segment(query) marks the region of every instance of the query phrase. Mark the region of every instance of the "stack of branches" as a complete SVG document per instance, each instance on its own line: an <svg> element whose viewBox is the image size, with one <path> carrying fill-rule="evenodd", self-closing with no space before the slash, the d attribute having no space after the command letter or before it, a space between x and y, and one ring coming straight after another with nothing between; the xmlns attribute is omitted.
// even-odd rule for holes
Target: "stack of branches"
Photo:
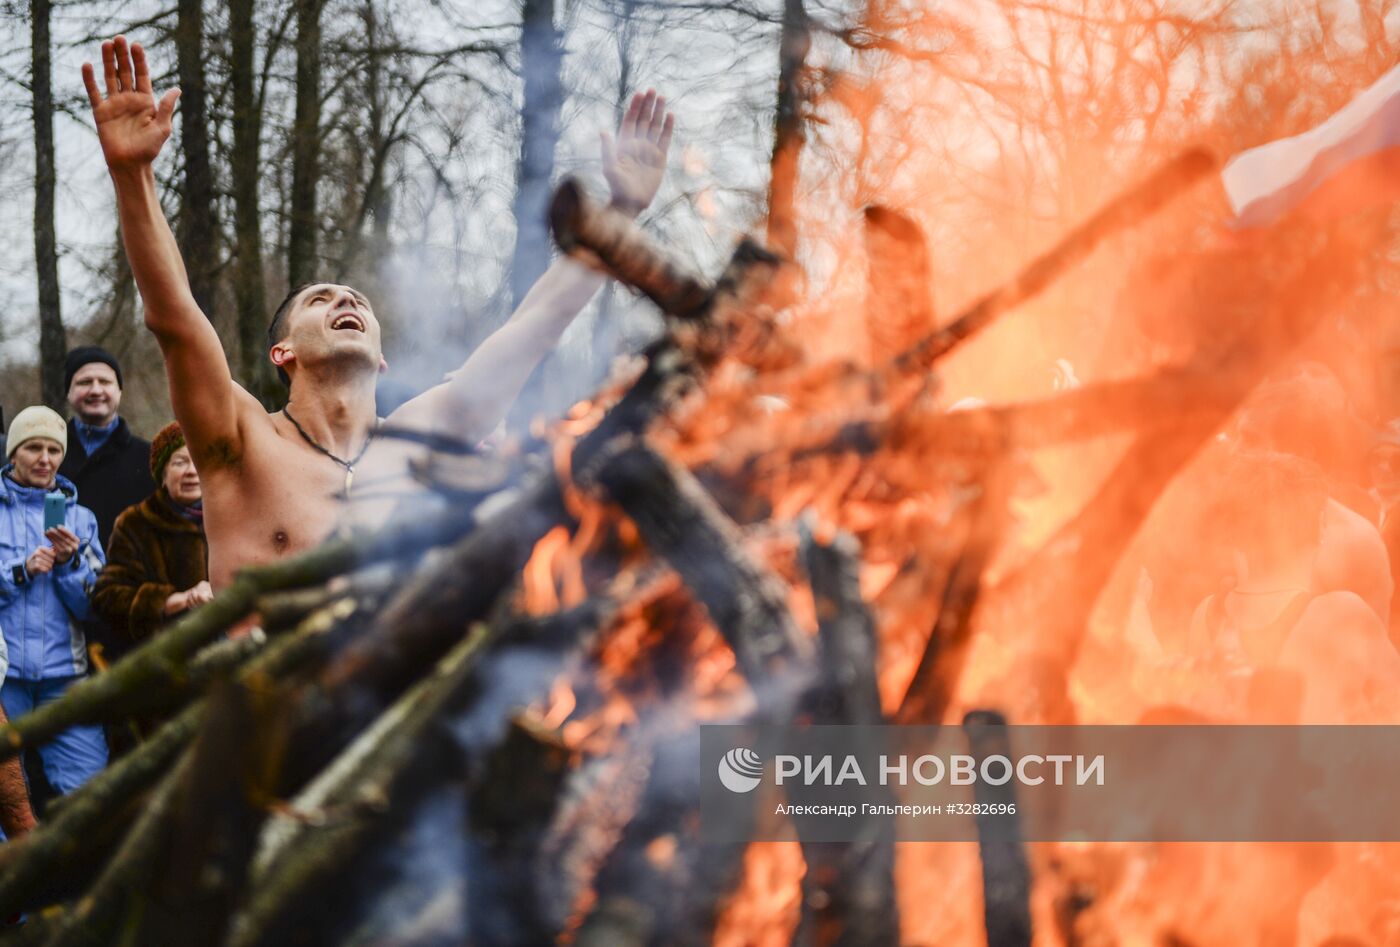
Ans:
<svg viewBox="0 0 1400 947"><path fill-rule="evenodd" d="M356 937L514 943L550 940L571 924L587 937L608 939L618 913L614 889L631 871L619 848L627 824L689 831L699 792L680 814L662 807L674 791L652 759L676 733L694 732L694 721L675 722L587 766L553 727L521 709L543 701L557 677L624 610L663 597L669 587L654 565L612 582L580 604L540 619L521 613L514 589L539 540L557 527L577 528L568 495L581 487L613 501L630 516L657 559L682 580L719 629L750 680L805 681L812 647L787 611L782 584L745 549L736 527L690 475L645 444L645 429L696 384L723 349L727 312L757 290L777 261L758 245L745 241L714 285L675 267L627 218L590 201L571 181L556 197L552 222L564 249L589 258L657 301L670 318L669 330L645 351L645 365L592 430L569 446L565 463L505 467L442 445L417 470L430 486L461 500L448 515L329 543L301 557L244 571L211 602L55 702L0 729L0 753L13 756L76 724L160 717L159 730L79 790L55 802L41 827L0 850L0 905L30 917L9 939L29 943L333 943ZM655 875L680 914L707 923L736 864L732 853L717 867L688 855ZM639 941L659 936L673 917L634 923ZM230 640L226 632L256 615L258 631ZM485 490L482 482L505 471L514 479ZM709 896L694 887L694 876L709 872ZM785 715L795 695L767 710Z"/></svg>
<svg viewBox="0 0 1400 947"><path fill-rule="evenodd" d="M881 723L887 719L877 682L876 622L859 592L859 551L851 539L816 524L741 528L696 475L649 444L647 429L697 389L739 338L752 339L778 259L745 241L714 283L684 271L624 216L592 203L576 183L562 184L550 212L559 246L645 294L667 315L667 331L646 349L641 373L597 401L609 405L590 430L507 472L500 464L439 444L417 471L427 486L457 499L450 514L328 544L290 561L245 570L214 600L58 701L0 729L0 753L14 755L75 724L160 716L163 726L83 788L56 802L37 831L0 849L0 915L30 914L10 941L56 944L436 942L625 944L708 943L741 877L745 845L701 845L696 759L699 722ZM885 413L772 447L789 464L823 451L859 454L913 422L947 426L949 447L979 452L984 488L963 548L953 563L922 664L897 719L939 723L962 664L987 558L1006 516L1005 454L1018 444L1020 414L1060 418L1060 432L1083 434L1085 390L1052 405L1004 409L981 422ZM1250 366L1243 379L1211 388L1194 420L1130 450L1097 499L1067 527L1056 548L1102 547L1088 568L1047 567L1060 586L1102 584L1124 541L1109 535L1127 511L1139 515L1259 374L1306 326L1298 320L1283 343L1247 333L1231 356ZM892 840L885 836L843 846L807 846L799 938L812 943L897 943ZM1112 231L1136 221L1210 168L1210 159L1192 153L1117 202L1015 280L860 383L888 388L889 375L927 373L937 359L1012 305L1032 296ZM580 706L606 699L577 669L631 615L659 630L654 649L671 655L636 701L641 712L620 738L584 749L544 708L559 680L573 673ZM580 527L580 504L602 501L621 510L580 600L544 615L527 614L515 590L542 537ZM1004 836L985 856L987 926L997 944L1029 944L1029 873L1023 852ZM749 690L719 710L700 708L684 646L715 630ZM815 603L818 635L805 635L789 608L791 588L763 550L781 532ZM1194 370L1133 384L1145 399L1163 398L1162 385L1195 384ZM742 491L753 463L713 475L729 491ZM262 631L228 641L224 633L255 613ZM985 744L997 714L981 712L973 721Z"/></svg>

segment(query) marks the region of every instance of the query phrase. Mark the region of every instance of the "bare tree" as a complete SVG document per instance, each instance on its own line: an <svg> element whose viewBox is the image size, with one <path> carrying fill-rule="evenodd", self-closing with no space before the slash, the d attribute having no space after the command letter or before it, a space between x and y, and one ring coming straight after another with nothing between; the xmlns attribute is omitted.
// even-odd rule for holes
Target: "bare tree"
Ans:
<svg viewBox="0 0 1400 947"><path fill-rule="evenodd" d="M521 115L522 125L516 194L514 206L517 229L511 276L511 306L517 306L548 264L550 244L545 216L559 135L559 121L564 97L561 78L563 54L554 20L555 10L554 0L523 0L520 54L524 89Z"/></svg>
<svg viewBox="0 0 1400 947"><path fill-rule="evenodd" d="M181 96L180 141L184 159L184 172L181 197L180 234L181 251L188 267L191 290L201 310L213 320L215 316L218 263L220 239L215 211L213 170L210 157L208 103L204 56L204 17L203 0L179 0L175 40Z"/></svg>
<svg viewBox="0 0 1400 947"><path fill-rule="evenodd" d="M292 180L289 204L288 279L292 287L314 280L318 267L317 258L318 229L317 190L320 175L321 95L321 19L323 0L297 0L295 114L291 132L292 148Z"/></svg>
<svg viewBox="0 0 1400 947"><path fill-rule="evenodd" d="M782 25L779 48L780 64L777 93L767 234L770 246L790 257L795 253L797 244L795 213L798 167L805 139L804 120L804 74L806 59L811 47L811 31L803 0L784 0Z"/></svg>
<svg viewBox="0 0 1400 947"><path fill-rule="evenodd" d="M256 89L255 56L257 36L254 14L255 0L232 0L229 4L229 62L232 103L232 147L229 158L234 208L234 238L236 265L233 277L239 341L239 371L245 386L268 405L281 394L263 351L263 328L268 317L262 242L259 181L261 173L262 101Z"/></svg>
<svg viewBox="0 0 1400 947"><path fill-rule="evenodd" d="M63 361L67 342L61 315L55 223L55 179L50 24L52 5L50 0L35 0L31 5L32 47L32 112L35 138L34 233L40 328L40 377L43 402L59 409L67 399L63 384Z"/></svg>

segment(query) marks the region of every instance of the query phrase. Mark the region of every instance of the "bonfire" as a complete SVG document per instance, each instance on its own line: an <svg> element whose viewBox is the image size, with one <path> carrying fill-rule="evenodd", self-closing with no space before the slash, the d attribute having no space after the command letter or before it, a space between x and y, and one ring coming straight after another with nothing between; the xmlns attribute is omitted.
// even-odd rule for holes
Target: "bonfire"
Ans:
<svg viewBox="0 0 1400 947"><path fill-rule="evenodd" d="M870 358L814 357L797 314L823 305L786 274L794 264L746 239L716 280L694 275L621 214L593 204L572 180L556 192L550 219L559 247L647 296L664 314L667 330L600 392L553 426L493 453L436 442L415 470L424 487L453 498L452 513L244 572L212 602L62 699L4 728L4 752L14 754L75 723L162 718L156 733L78 792L56 801L35 833L0 850L0 914L28 913L20 936L33 943L913 944L918 943L1224 943L1237 927L1188 910L1201 875L1288 855L1272 878L1301 876L1296 849L1207 857L1187 848L994 843L975 845L708 843L699 814L698 727L731 722L984 724L1085 722L1071 672L1084 647L1092 609L1138 528L1184 468L1261 379L1303 341L1341 291L1361 233L1276 228L1248 250L1273 286L1245 318L1180 362L1137 377L1071 387L1045 401L949 409L938 399L939 360L1214 170L1212 157L1193 150L1150 175L953 319L938 322L928 308L920 227L895 208L865 210ZM1110 434L1129 439L1088 500L1021 556L1005 556L1034 451ZM255 612L260 632L226 641L223 634Z"/></svg>

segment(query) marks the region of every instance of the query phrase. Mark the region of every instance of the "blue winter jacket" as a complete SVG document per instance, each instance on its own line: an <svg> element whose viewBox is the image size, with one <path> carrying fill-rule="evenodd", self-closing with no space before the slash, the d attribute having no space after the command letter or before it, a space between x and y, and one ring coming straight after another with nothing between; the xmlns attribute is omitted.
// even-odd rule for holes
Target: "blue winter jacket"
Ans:
<svg viewBox="0 0 1400 947"><path fill-rule="evenodd" d="M23 486L11 478L12 463L0 469L0 628L8 660L7 677L29 680L74 676L87 671L86 641L80 623L89 618L89 593L105 561L93 512L77 503L77 491L72 482L59 474L55 487L67 496L65 525L77 535L82 545L76 555L44 575L30 576L23 565L35 549L50 542L43 534L45 489Z"/></svg>

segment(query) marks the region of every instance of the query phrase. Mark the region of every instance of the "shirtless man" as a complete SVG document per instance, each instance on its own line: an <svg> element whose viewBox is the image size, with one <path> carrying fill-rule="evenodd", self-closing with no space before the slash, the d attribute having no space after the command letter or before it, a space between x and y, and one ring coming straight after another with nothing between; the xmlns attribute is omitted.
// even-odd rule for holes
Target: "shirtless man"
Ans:
<svg viewBox="0 0 1400 947"><path fill-rule="evenodd" d="M414 449L399 439L375 438L375 377L385 369L378 323L368 299L348 286L318 283L296 290L278 310L270 327L270 357L290 386L287 409L271 415L233 380L217 334L193 298L177 243L160 207L152 165L170 133L178 89L154 99L144 50L120 37L102 45L105 96L89 63L82 70L102 149L114 184L124 246L145 306L145 324L155 334L164 356L174 412L184 431L204 488L210 583L220 589L243 566L275 560L316 546L334 529L353 481L402 479ZM539 362L602 283L602 278L570 260L560 259L538 280L506 325L489 337L448 380L393 411L385 424L476 441L493 430ZM661 98L651 92L634 97L616 141L603 135L604 170L615 206L635 215L648 206L660 185L674 122Z"/></svg>

